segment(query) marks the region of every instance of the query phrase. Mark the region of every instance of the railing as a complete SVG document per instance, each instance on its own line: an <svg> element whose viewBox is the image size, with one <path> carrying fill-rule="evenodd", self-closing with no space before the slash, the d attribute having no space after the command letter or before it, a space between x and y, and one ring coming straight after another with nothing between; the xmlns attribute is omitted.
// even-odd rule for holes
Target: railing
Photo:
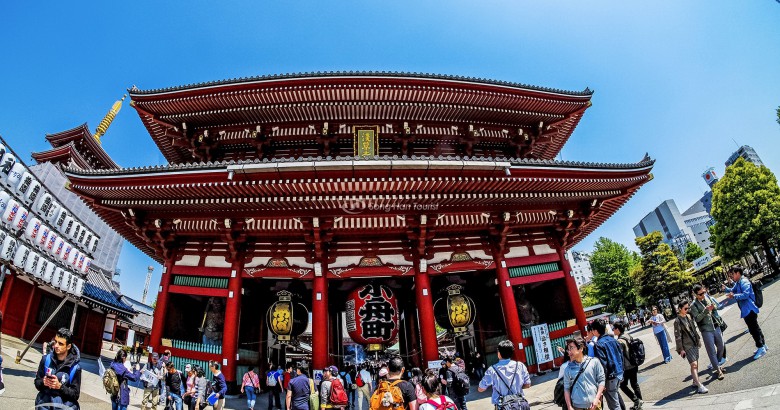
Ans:
<svg viewBox="0 0 780 410"><path fill-rule="evenodd" d="M510 278L514 278L549 273L554 272L562 270L561 269L559 262L550 262L548 263L543 263L539 264L515 267L508 268Z"/></svg>
<svg viewBox="0 0 780 410"><path fill-rule="evenodd" d="M218 345L208 345L200 343L184 341L176 340L171 340L172 347L179 349L198 352L214 354L222 354L222 346Z"/></svg>
<svg viewBox="0 0 780 410"><path fill-rule="evenodd" d="M548 325L548 332L552 332L564 329L571 326L575 325L570 323L574 321L576 325L576 319L569 319L571 320L566 320L549 324ZM532 338L532 333L530 328L528 329L522 329L522 338Z"/></svg>
<svg viewBox="0 0 780 410"><path fill-rule="evenodd" d="M200 276L174 275L173 280L173 285L208 288L224 289L228 289L228 278L204 277Z"/></svg>
<svg viewBox="0 0 780 410"><path fill-rule="evenodd" d="M182 357L173 356L171 359L176 369L184 372L186 365L189 364L192 366L199 365L204 371L206 379L213 380L213 375L209 369L207 361L191 359L186 358Z"/></svg>

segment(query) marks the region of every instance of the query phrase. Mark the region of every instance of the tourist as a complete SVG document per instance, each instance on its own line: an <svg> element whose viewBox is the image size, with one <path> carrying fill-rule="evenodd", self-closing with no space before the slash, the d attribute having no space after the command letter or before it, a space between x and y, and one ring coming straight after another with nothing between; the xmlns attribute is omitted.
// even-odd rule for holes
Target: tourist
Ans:
<svg viewBox="0 0 780 410"><path fill-rule="evenodd" d="M683 299L678 305L678 316L674 323L674 330L676 346L676 350L681 357L688 360L693 381L693 387L697 389L698 393L704 394L708 392L707 388L701 384L698 375L698 365L699 349L701 345L701 340L696 329L696 323L689 314L689 303Z"/></svg>
<svg viewBox="0 0 780 410"><path fill-rule="evenodd" d="M249 410L253 410L256 403L257 395L259 388L259 379L256 368L252 368L243 375L242 381L241 392L246 394L247 405Z"/></svg>
<svg viewBox="0 0 780 410"><path fill-rule="evenodd" d="M605 389L606 379L604 369L600 361L585 354L585 340L578 336L566 340L566 349L570 357L570 361L565 371L564 378L564 396L568 409L600 409L602 396Z"/></svg>
<svg viewBox="0 0 780 410"><path fill-rule="evenodd" d="M274 408L281 410L281 399L282 381L281 366L277 367L271 366L266 375L266 384L269 390L268 395L268 410L272 410Z"/></svg>
<svg viewBox="0 0 780 410"><path fill-rule="evenodd" d="M143 371L141 378L144 388L142 402L142 407L149 409L156 410L157 406L160 401L160 396L163 383L162 382L165 371L159 359L159 356L155 351L149 355L148 362Z"/></svg>
<svg viewBox="0 0 780 410"><path fill-rule="evenodd" d="M361 365L360 369L356 378L357 392L357 406L358 410L363 410L364 397L370 407L370 398L373 391L373 378L371 374L367 369L367 365L365 363Z"/></svg>
<svg viewBox="0 0 780 410"><path fill-rule="evenodd" d="M321 409L343 409L344 405L334 405L331 401L331 392L334 383L341 383L341 380L337 378L338 372L337 366L329 366L323 369L323 378L320 387L320 405ZM343 384L341 384L341 388L343 389Z"/></svg>
<svg viewBox="0 0 780 410"><path fill-rule="evenodd" d="M183 399L183 403L187 405L189 410L193 410L194 408L195 401L197 398L197 387L196 389L197 373L195 367L188 363L185 367L185 372L187 376L185 392L182 397Z"/></svg>
<svg viewBox="0 0 780 410"><path fill-rule="evenodd" d="M428 398L423 388L422 384L424 375L421 369L417 367L413 367L410 372L411 376L409 381L415 388L415 392L417 399L418 406L428 401Z"/></svg>
<svg viewBox="0 0 780 410"><path fill-rule="evenodd" d="M597 319L591 325L593 329L599 336L594 349L595 353L595 357L599 359L604 369L605 377L605 385L604 394L608 410L616 410L624 408L622 397L619 392L619 386L624 377L623 362L623 353L619 344L614 337L610 337L606 335L606 322L602 319Z"/></svg>
<svg viewBox="0 0 780 410"><path fill-rule="evenodd" d="M703 341L710 363L710 367L715 373L717 378L721 380L724 378L722 366L725 362L724 344L721 329L723 322L717 311L719 306L718 302L713 298L707 294L707 290L700 284L696 284L693 288L695 299L690 306L690 314L696 322L702 337Z"/></svg>
<svg viewBox="0 0 780 410"><path fill-rule="evenodd" d="M165 375L165 383L167 394L167 399L173 402L176 410L182 410L183 406L182 391L183 391L184 383L182 375L175 367L172 361L168 361L166 365L167 372Z"/></svg>
<svg viewBox="0 0 780 410"><path fill-rule="evenodd" d="M620 384L620 388L634 403L633 410L641 410L643 404L641 391L638 382L638 366L633 364L630 359L630 347L633 337L624 332L626 327L624 323L617 321L612 326L619 344L622 350L624 370L623 379ZM628 386L630 382L631 387Z"/></svg>
<svg viewBox="0 0 780 410"><path fill-rule="evenodd" d="M354 408L356 406L357 390L357 366L355 365L349 367L349 371L348 373L349 377L352 381L352 383L349 387L349 392L348 390L350 401L350 407Z"/></svg>
<svg viewBox="0 0 780 410"><path fill-rule="evenodd" d="M484 375L485 369L485 365L484 360L481 354L477 351L475 351L473 357L473 363L474 363L473 367L476 378L481 380Z"/></svg>
<svg viewBox="0 0 780 410"><path fill-rule="evenodd" d="M441 366L439 369L439 376L441 380L441 387L440 394L447 396L451 396L450 389L450 385L453 379L453 373L449 366L452 364L452 359L448 357L444 360L441 361Z"/></svg>
<svg viewBox="0 0 780 410"><path fill-rule="evenodd" d="M295 376L290 379L286 395L286 406L287 410L309 410L309 397L313 388L313 383L302 371L300 367L295 367L294 372Z"/></svg>
<svg viewBox="0 0 780 410"><path fill-rule="evenodd" d="M129 362L128 355L125 350L118 350L114 360L110 365L110 369L112 369L116 375L119 388L118 394L111 397L112 406L112 410L126 410L129 405L130 398L129 397L130 389L128 385L129 380L135 382L139 380L140 376L139 367L137 363L134 368Z"/></svg>
<svg viewBox="0 0 780 410"><path fill-rule="evenodd" d="M672 359L667 339L667 335L664 323L666 322L665 317L659 313L657 306L652 306L652 315L649 322L652 326L654 334L658 342L662 352L664 363L669 363Z"/></svg>
<svg viewBox="0 0 780 410"><path fill-rule="evenodd" d="M353 389L353 384L354 386L353 380L351 376L348 371L342 370L339 374L340 377L348 395L348 407L352 407L352 403L354 402L354 397L353 399L355 389Z"/></svg>
<svg viewBox="0 0 780 410"><path fill-rule="evenodd" d="M593 322L587 324L585 328L586 332L585 340L587 344L587 352L586 352L589 357L595 357L595 350L594 352L595 345L598 339L598 333L593 329L592 324Z"/></svg>
<svg viewBox="0 0 780 410"><path fill-rule="evenodd" d="M441 387L442 387L440 375L430 368L422 378L421 381L422 388L426 396L426 401L419 405L419 410L437 410L442 404L451 403L451 406L447 406L448 409L452 409L456 404L451 398L443 394L439 394ZM461 410L458 406L457 410Z"/></svg>
<svg viewBox="0 0 780 410"><path fill-rule="evenodd" d="M208 405L207 399L208 399L207 393L210 385L209 380L205 376L205 370L200 366L195 366L194 368L196 375L195 385L196 391L195 398L190 406L189 410L201 410Z"/></svg>
<svg viewBox="0 0 780 410"><path fill-rule="evenodd" d="M458 365L457 362L459 360L463 362L461 358L456 358L454 362L448 359L447 362L452 374L452 379L448 381L449 392L451 397L457 405L458 410L467 410L467 406L465 397L469 394L468 383L468 376L466 375L465 368Z"/></svg>
<svg viewBox="0 0 780 410"><path fill-rule="evenodd" d="M407 410L418 410L417 398L414 387L410 382L402 380L402 376L405 369L403 361L400 356L394 356L388 361L386 369L387 371L386 379L378 385L377 389L373 395L383 394L396 386L400 390L403 403L394 403L398 407L402 407Z"/></svg>
<svg viewBox="0 0 780 410"><path fill-rule="evenodd" d="M729 287L723 286L723 290L727 292L727 297L735 299L740 309L740 314L747 326L749 332L753 338L757 349L754 353L754 360L757 360L766 354L767 350L763 333L758 323L757 317L759 313L759 309L756 304L755 295L753 291L752 285L748 279L743 276L743 268L737 265L730 268L728 272L730 278L734 283L734 287Z"/></svg>
<svg viewBox="0 0 780 410"><path fill-rule="evenodd" d="M480 382L478 388L478 392L484 392L488 387L492 387L491 403L496 407L504 397L511 395L523 397L523 389L528 389L531 385L530 375L525 365L521 362L511 360L515 350L514 344L509 340L504 340L498 343L498 363L488 368ZM524 408L528 408L526 400Z"/></svg>
<svg viewBox="0 0 780 410"><path fill-rule="evenodd" d="M68 408L78 409L81 383L80 351L72 342L72 332L66 328L59 328L50 347L51 352L42 357L33 383L38 391L35 401L36 409L49 410Z"/></svg>
<svg viewBox="0 0 780 410"><path fill-rule="evenodd" d="M225 400L225 396L227 392L227 386L226 381L224 376L221 372L219 363L215 361L209 361L209 369L213 375L212 390L212 394L216 394L217 401L213 406L214 410L222 410L224 406Z"/></svg>

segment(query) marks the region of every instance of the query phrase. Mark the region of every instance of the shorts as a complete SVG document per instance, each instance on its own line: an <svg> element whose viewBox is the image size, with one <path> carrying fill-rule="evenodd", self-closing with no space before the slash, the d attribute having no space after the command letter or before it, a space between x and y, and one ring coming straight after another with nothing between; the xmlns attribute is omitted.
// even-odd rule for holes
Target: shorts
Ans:
<svg viewBox="0 0 780 410"><path fill-rule="evenodd" d="M699 347L696 347L688 349L685 350L686 358L690 364L691 363L698 361L699 357L699 352L700 348Z"/></svg>

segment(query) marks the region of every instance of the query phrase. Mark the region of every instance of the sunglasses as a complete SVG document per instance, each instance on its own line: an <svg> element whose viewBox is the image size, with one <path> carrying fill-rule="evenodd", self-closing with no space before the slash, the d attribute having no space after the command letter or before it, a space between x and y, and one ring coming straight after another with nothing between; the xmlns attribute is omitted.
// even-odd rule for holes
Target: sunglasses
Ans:
<svg viewBox="0 0 780 410"><path fill-rule="evenodd" d="M696 294L699 296L702 296L706 294L706 292L701 292Z"/></svg>

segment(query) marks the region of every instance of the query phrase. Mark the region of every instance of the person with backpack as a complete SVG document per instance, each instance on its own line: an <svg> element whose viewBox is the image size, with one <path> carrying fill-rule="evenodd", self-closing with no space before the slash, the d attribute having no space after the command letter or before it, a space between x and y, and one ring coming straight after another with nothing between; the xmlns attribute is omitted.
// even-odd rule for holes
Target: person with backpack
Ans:
<svg viewBox="0 0 780 410"><path fill-rule="evenodd" d="M725 362L725 348L721 328L724 323L717 311L719 305L717 301L707 294L707 290L700 284L696 284L693 288L695 299L690 306L690 314L696 322L700 331L710 363L710 367L714 372L718 379L722 380L724 376L722 367Z"/></svg>
<svg viewBox="0 0 780 410"><path fill-rule="evenodd" d="M620 389L635 403L631 410L641 410L643 402L641 392L638 381L638 372L639 366L644 360L643 356L640 363L636 349L632 350L633 346L637 346L637 343L643 343L638 339L634 339L632 336L625 333L625 323L616 320L612 325L615 336L621 348L623 355L624 377L620 384Z"/></svg>
<svg viewBox="0 0 780 410"><path fill-rule="evenodd" d="M323 378L320 387L320 409L344 409L348 404L347 394L342 381L338 376L338 370L336 366L330 366L323 369Z"/></svg>
<svg viewBox="0 0 780 410"><path fill-rule="evenodd" d="M440 389L440 394L447 396L451 396L450 389L450 384L453 379L453 371L449 368L452 363L452 359L448 357L444 360L441 361L441 366L439 369L439 375L441 384Z"/></svg>
<svg viewBox="0 0 780 410"><path fill-rule="evenodd" d="M586 342L581 336L566 339L566 350L571 358L564 373L563 383L564 389L564 397L567 409L600 409L606 382L606 377L603 366L599 360L586 355Z"/></svg>
<svg viewBox="0 0 780 410"><path fill-rule="evenodd" d="M368 370L365 363L361 365L356 377L357 395L357 406L358 410L363 410L364 397L370 406L370 400L373 389L373 378L371 374Z"/></svg>
<svg viewBox="0 0 780 410"><path fill-rule="evenodd" d="M351 376L348 371L343 370L339 374L341 380L343 385L344 385L347 392L348 400L347 407L352 407L354 400L354 393L355 389L353 389L354 384Z"/></svg>
<svg viewBox="0 0 780 410"><path fill-rule="evenodd" d="M130 389L128 385L129 380L135 382L139 380L140 376L140 367L137 363L134 367L128 363L128 355L126 350L118 350L114 360L106 370L103 376L103 382L106 392L110 395L112 406L112 410L126 410L129 405L130 397Z"/></svg>
<svg viewBox="0 0 780 410"><path fill-rule="evenodd" d="M687 300L682 300L678 305L678 316L674 323L674 331L676 346L676 350L681 357L687 359L690 365L690 370L693 382L693 387L696 388L698 393L703 394L708 393L708 389L701 383L698 374L698 364L699 352L701 345L701 339L696 331L696 323L689 314L689 304Z"/></svg>
<svg viewBox="0 0 780 410"><path fill-rule="evenodd" d="M182 395L185 382L181 372L176 369L172 361L168 361L165 366L167 370L164 380L166 388L168 403L173 402L176 410L182 410L183 406L183 402Z"/></svg>
<svg viewBox="0 0 780 410"><path fill-rule="evenodd" d="M414 387L410 382L401 379L405 369L403 361L400 356L394 356L389 360L386 368L387 372L386 380L379 381L377 388L371 397L370 406L370 410L395 410L402 407L406 410L418 410L417 398Z"/></svg>
<svg viewBox="0 0 780 410"><path fill-rule="evenodd" d="M723 285L723 290L727 293L727 297L735 299L740 309L740 315L744 320L748 328L749 332L753 338L757 349L754 353L753 359L756 360L767 354L767 349L763 333L758 323L757 317L759 313L759 309L763 303L763 298L756 290L760 292L760 288L755 289L753 284L743 275L743 268L737 265L730 268L728 272L730 279L734 282L734 286L730 287Z"/></svg>
<svg viewBox="0 0 780 410"><path fill-rule="evenodd" d="M448 358L447 364L451 372L452 379L448 381L450 397L454 400L459 410L467 410L465 395L468 395L470 386L470 381L465 369L460 366L455 362Z"/></svg>
<svg viewBox="0 0 780 410"><path fill-rule="evenodd" d="M619 391L619 385L622 381L624 377L623 362L623 355L620 346L613 336L611 337L606 334L607 324L605 320L601 319L595 319L591 325L592 329L598 334L598 339L594 348L595 356L601 363L604 368L606 376L606 385L604 396L606 400L607 406L610 410L618 410L624 408L624 403Z"/></svg>
<svg viewBox="0 0 780 410"><path fill-rule="evenodd" d="M410 372L411 376L408 381L414 386L417 399L418 406L428 401L428 397L425 392L422 386L423 377L424 377L422 370L417 367L413 367Z"/></svg>
<svg viewBox="0 0 780 410"><path fill-rule="evenodd" d="M247 404L249 410L253 410L256 403L257 393L259 390L259 378L256 372L257 368L252 368L243 375L242 379L241 392L246 394Z"/></svg>
<svg viewBox="0 0 780 410"><path fill-rule="evenodd" d="M72 342L72 332L66 328L60 328L57 332L51 346L51 352L42 358L33 383L38 391L35 401L36 409L49 410L59 410L63 408L79 409L78 400L80 396L81 378L80 355L79 349Z"/></svg>
<svg viewBox="0 0 780 410"><path fill-rule="evenodd" d="M455 403L451 398L439 393L441 387L441 380L439 375L433 370L429 369L421 380L421 385L426 397L426 401L419 405L419 410L459 410Z"/></svg>
<svg viewBox="0 0 780 410"><path fill-rule="evenodd" d="M525 365L521 362L511 360L515 350L514 344L509 340L504 340L498 343L498 363L488 368L479 384L478 391L483 393L488 387L492 387L491 403L499 410L516 410L520 409L527 410L531 408L523 395L523 389L530 388L531 384L530 375Z"/></svg>
<svg viewBox="0 0 780 410"><path fill-rule="evenodd" d="M268 410L272 410L274 408L281 410L281 399L282 383L281 366L275 367L272 365L266 375L266 384L269 390L268 403Z"/></svg>

